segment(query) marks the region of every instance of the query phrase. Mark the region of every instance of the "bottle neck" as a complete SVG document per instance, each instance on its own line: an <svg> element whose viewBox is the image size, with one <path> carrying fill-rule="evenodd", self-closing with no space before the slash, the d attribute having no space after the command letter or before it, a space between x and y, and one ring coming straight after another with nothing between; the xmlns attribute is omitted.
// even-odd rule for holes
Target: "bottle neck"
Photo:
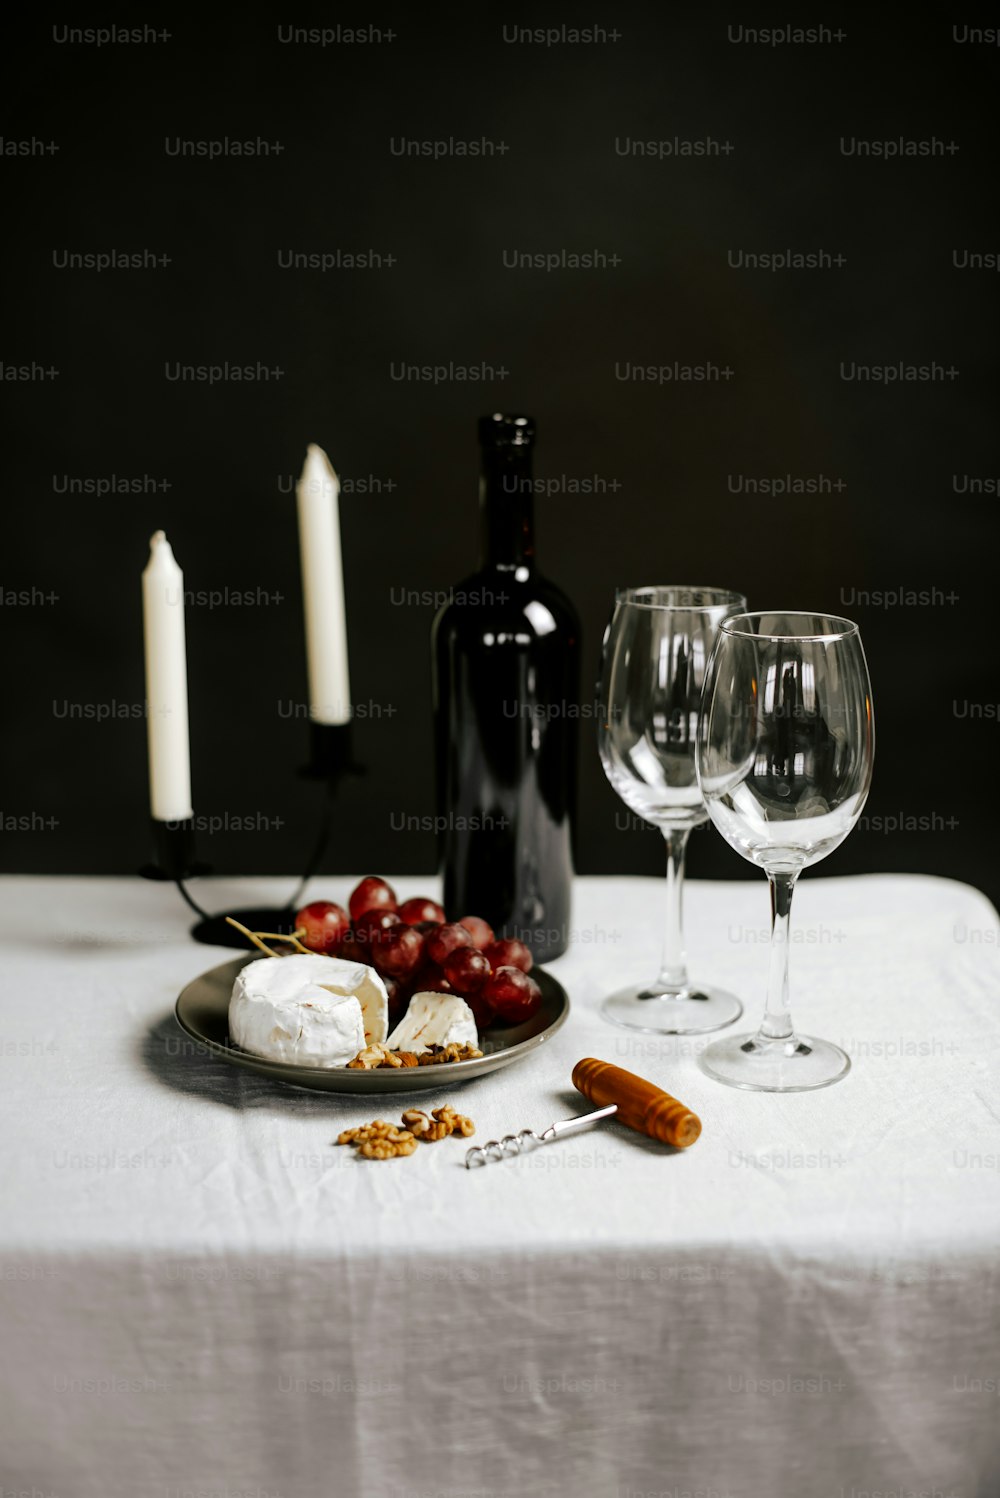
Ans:
<svg viewBox="0 0 1000 1498"><path fill-rule="evenodd" d="M480 481L480 503L482 522L481 567L502 569L534 568L534 515L531 449L513 447L485 450Z"/></svg>

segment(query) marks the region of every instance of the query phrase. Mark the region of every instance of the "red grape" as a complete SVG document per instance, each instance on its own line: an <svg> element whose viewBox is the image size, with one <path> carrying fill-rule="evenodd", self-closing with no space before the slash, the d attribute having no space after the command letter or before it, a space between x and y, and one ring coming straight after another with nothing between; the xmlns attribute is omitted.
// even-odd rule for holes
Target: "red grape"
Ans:
<svg viewBox="0 0 1000 1498"><path fill-rule="evenodd" d="M345 961L364 964L368 964L369 960L368 947L362 947L355 939L353 931L349 931L348 935L338 946L333 955Z"/></svg>
<svg viewBox="0 0 1000 1498"><path fill-rule="evenodd" d="M387 976L398 979L408 979L419 963L422 955L423 938L411 927L398 923L393 927L389 927L380 937L375 949L373 959L375 967L383 977Z"/></svg>
<svg viewBox="0 0 1000 1498"><path fill-rule="evenodd" d="M422 897L414 897L405 901L398 909L399 918L407 925L416 926L427 921L436 924L443 924L446 920L445 912L441 906L432 900Z"/></svg>
<svg viewBox="0 0 1000 1498"><path fill-rule="evenodd" d="M477 1029L480 1035L489 1027L493 1020L494 1014L492 1007L481 991L471 995L464 996L466 1002L473 1014Z"/></svg>
<svg viewBox="0 0 1000 1498"><path fill-rule="evenodd" d="M486 921L476 916L467 916L462 918L458 924L465 928L470 934L473 945L481 950L494 941L494 932Z"/></svg>
<svg viewBox="0 0 1000 1498"><path fill-rule="evenodd" d="M358 946L369 954L363 961L371 962L375 950L388 944L389 934L402 925L395 911L373 909L364 913L354 924L353 933L354 940Z"/></svg>
<svg viewBox="0 0 1000 1498"><path fill-rule="evenodd" d="M482 992L484 997L493 1007L498 1017L511 1024L520 1023L532 1017L541 1005L541 990L536 982L516 967L507 966L497 969L484 985Z"/></svg>
<svg viewBox="0 0 1000 1498"><path fill-rule="evenodd" d="M395 911L397 907L396 896L390 885L380 878L370 876L361 880L352 893L349 900L349 908L352 921L356 924L361 916L370 910L377 909Z"/></svg>
<svg viewBox="0 0 1000 1498"><path fill-rule="evenodd" d="M450 992L450 985L445 977L442 969L436 964L425 962L414 975L410 985L413 992L422 992L443 993Z"/></svg>
<svg viewBox="0 0 1000 1498"><path fill-rule="evenodd" d="M517 939L498 939L484 949L486 957L494 969L504 966L514 966L527 974L533 966L533 957L527 946Z"/></svg>
<svg viewBox="0 0 1000 1498"><path fill-rule="evenodd" d="M491 972L491 967L485 956L474 947L459 947L449 954L444 963L444 973L453 990L462 996L466 996L479 990Z"/></svg>
<svg viewBox="0 0 1000 1498"><path fill-rule="evenodd" d="M333 953L348 936L350 925L348 914L341 906L328 901L314 901L298 911L295 917L295 930L303 930L302 943L316 953L328 954Z"/></svg>
<svg viewBox="0 0 1000 1498"><path fill-rule="evenodd" d="M387 992L388 1006L387 1020L390 1028L394 1028L405 1012L410 996L410 990L397 980L391 977L384 977L383 982Z"/></svg>
<svg viewBox="0 0 1000 1498"><path fill-rule="evenodd" d="M425 942L425 953L428 960L440 965L444 962L448 955L457 948L472 945L472 937L467 929L459 924L447 923L439 926L427 935Z"/></svg>

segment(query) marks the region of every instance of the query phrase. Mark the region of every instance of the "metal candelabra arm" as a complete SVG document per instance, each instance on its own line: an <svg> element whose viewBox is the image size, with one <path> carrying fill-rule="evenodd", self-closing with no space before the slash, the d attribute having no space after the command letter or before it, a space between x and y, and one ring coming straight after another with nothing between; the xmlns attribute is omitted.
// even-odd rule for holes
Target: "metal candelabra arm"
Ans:
<svg viewBox="0 0 1000 1498"><path fill-rule="evenodd" d="M365 772L353 758L350 725L327 725L310 722L310 759L300 772L303 777L325 783L324 804L318 831L295 890L283 907L238 908L212 915L204 910L187 888L187 881L210 872L209 866L196 860L194 851L195 819L178 822L152 821L153 860L139 871L142 877L174 883L184 901L199 919L191 929L191 936L200 943L244 949L245 939L226 922L229 915L249 929L291 932L294 915L310 880L318 871L330 842L336 796L342 779Z"/></svg>

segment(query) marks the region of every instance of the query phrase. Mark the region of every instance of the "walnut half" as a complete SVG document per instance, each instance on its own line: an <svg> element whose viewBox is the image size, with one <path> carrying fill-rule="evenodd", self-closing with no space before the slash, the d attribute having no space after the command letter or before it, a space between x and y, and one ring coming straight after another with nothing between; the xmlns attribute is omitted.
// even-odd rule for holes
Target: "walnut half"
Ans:
<svg viewBox="0 0 1000 1498"><path fill-rule="evenodd" d="M402 1116L402 1125L422 1142L434 1142L446 1137L452 1132L449 1124L432 1118L423 1111L414 1109L405 1111Z"/></svg>
<svg viewBox="0 0 1000 1498"><path fill-rule="evenodd" d="M397 1126L384 1120L376 1120L370 1124L343 1131L338 1137L337 1145L356 1144L360 1145L369 1141L386 1137L397 1132Z"/></svg>
<svg viewBox="0 0 1000 1498"><path fill-rule="evenodd" d="M466 1138L475 1132L475 1126L469 1118L459 1114L449 1104L433 1111L433 1119L421 1110L408 1110L402 1114L402 1126L423 1142L435 1142L456 1133Z"/></svg>
<svg viewBox="0 0 1000 1498"><path fill-rule="evenodd" d="M453 1043L445 1047L435 1046L420 1054L418 1058L418 1064L422 1066L444 1064L452 1062L480 1058L483 1053L476 1047L466 1044Z"/></svg>
<svg viewBox="0 0 1000 1498"><path fill-rule="evenodd" d="M417 1140L409 1131L394 1131L392 1137L369 1140L361 1144L359 1154L365 1158L382 1160L395 1157L414 1154L417 1146Z"/></svg>
<svg viewBox="0 0 1000 1498"><path fill-rule="evenodd" d="M388 1053L383 1045L374 1043L361 1050L353 1060L347 1064L347 1069L374 1069L381 1065L384 1058Z"/></svg>
<svg viewBox="0 0 1000 1498"><path fill-rule="evenodd" d="M458 1114L449 1104L433 1111L433 1116L440 1123L447 1126L450 1133L458 1134L464 1137L468 1137L475 1133L475 1127L471 1119L466 1116Z"/></svg>

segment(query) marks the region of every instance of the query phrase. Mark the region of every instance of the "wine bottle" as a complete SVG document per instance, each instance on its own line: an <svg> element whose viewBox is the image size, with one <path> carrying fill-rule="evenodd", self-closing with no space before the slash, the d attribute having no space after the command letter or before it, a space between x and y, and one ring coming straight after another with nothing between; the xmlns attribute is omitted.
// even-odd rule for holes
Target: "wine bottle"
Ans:
<svg viewBox="0 0 1000 1498"><path fill-rule="evenodd" d="M574 608L564 594L538 572L535 561L532 456L536 424L527 416L494 414L479 421L482 462L480 489L482 544L479 570L458 586L435 618L432 634L438 802L445 908L451 920L470 913L484 917L499 935L524 940L539 963L560 955L568 944L572 873L572 823L575 813L580 627Z"/></svg>

